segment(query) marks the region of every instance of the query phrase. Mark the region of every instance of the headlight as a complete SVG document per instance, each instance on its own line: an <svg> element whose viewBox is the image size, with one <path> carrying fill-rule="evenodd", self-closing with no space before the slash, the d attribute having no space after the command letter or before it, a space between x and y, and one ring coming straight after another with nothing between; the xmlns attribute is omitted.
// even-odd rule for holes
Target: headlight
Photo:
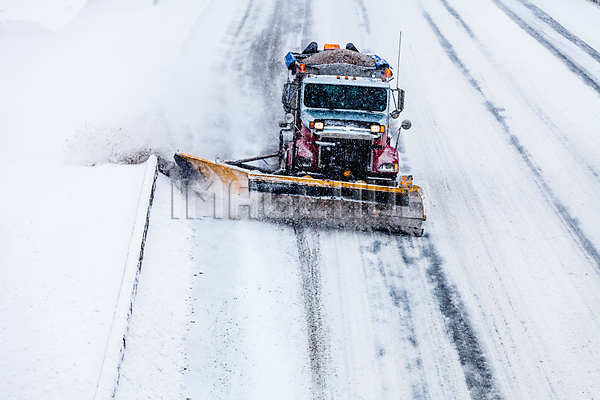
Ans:
<svg viewBox="0 0 600 400"><path fill-rule="evenodd" d="M398 170L398 164L397 164L385 163L387 164L382 164L379 168L379 172L397 172Z"/></svg>
<svg viewBox="0 0 600 400"><path fill-rule="evenodd" d="M309 124L309 128L312 129L319 130L323 130L324 128L324 123L321 121L318 122L312 121Z"/></svg>
<svg viewBox="0 0 600 400"><path fill-rule="evenodd" d="M372 125L370 129L371 133L384 133L385 131L385 126L383 125Z"/></svg>

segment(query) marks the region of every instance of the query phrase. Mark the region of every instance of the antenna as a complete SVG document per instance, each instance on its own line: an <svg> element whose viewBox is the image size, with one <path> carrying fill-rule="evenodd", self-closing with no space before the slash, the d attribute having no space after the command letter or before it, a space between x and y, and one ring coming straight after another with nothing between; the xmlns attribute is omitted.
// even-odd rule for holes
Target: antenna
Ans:
<svg viewBox="0 0 600 400"><path fill-rule="evenodd" d="M403 90L399 88L400 57L401 51L401 41L402 33L400 30L399 36L398 59L397 73L396 80L396 88L391 90L392 95L395 105L396 109L389 114L393 119L397 119L403 109L404 97Z"/></svg>
<svg viewBox="0 0 600 400"><path fill-rule="evenodd" d="M400 61L401 47L401 43L402 33L400 30L399 36L399 40L398 59L397 71L396 82L396 89L399 89L399 81L400 73L399 75L400 69Z"/></svg>
<svg viewBox="0 0 600 400"><path fill-rule="evenodd" d="M390 115L394 119L398 118L401 112L404 108L404 90L399 88L400 67L400 63L401 45L402 32L400 31L399 35L398 56L398 61L396 83L396 89L392 89L392 96L394 91L396 91L398 96L397 100L396 109ZM411 128L412 125L409 119L403 120L398 130L395 146L396 151L397 149L402 128L403 129L407 130Z"/></svg>

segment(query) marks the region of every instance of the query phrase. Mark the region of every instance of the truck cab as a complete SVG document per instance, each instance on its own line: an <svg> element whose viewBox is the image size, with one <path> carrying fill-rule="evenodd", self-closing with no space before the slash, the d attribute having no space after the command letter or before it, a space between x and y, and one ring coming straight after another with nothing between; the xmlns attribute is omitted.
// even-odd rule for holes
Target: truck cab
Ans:
<svg viewBox="0 0 600 400"><path fill-rule="evenodd" d="M281 162L287 173L294 175L308 175L327 179L389 184L395 182L398 172L399 161L397 149L391 145L390 119L399 115L403 105L404 91L390 88L392 73L389 64L378 56L362 54L350 43L343 50L336 45L328 45L320 52L313 41L302 54L288 53L286 60L290 74L283 92L282 101L287 115L280 137Z"/></svg>

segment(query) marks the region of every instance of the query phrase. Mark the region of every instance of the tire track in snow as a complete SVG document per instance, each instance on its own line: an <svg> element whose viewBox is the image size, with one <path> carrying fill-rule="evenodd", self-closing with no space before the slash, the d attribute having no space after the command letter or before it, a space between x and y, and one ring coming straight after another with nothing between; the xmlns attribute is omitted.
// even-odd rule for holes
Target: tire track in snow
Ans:
<svg viewBox="0 0 600 400"><path fill-rule="evenodd" d="M423 258L427 260L428 266L427 273L433 287L432 292L446 321L447 333L457 352L463 371L466 383L473 399L503 399L495 384L495 380L486 358L459 293L455 287L450 284L443 269L443 261L430 238L426 235L422 238L398 238L397 245L406 265L413 265L418 261L409 256L406 247L408 240L417 244Z"/></svg>
<svg viewBox="0 0 600 400"><path fill-rule="evenodd" d="M254 4L254 0L250 0L247 7L245 12L234 34L234 39L238 39L241 32L247 21Z"/></svg>
<svg viewBox="0 0 600 400"><path fill-rule="evenodd" d="M252 53L250 69L248 73L259 87L263 87L267 98L274 103L279 103L279 94L282 86L279 77L285 79L288 73L283 63L283 55L290 51L288 42L298 42L288 38L303 35L310 29L310 0L302 2L293 2L289 0L276 0L273 11L265 28L252 39ZM297 15L304 15L303 19L296 18Z"/></svg>
<svg viewBox="0 0 600 400"><path fill-rule="evenodd" d="M310 0L295 2L288 0L276 0L271 13L263 29L257 32L245 21L249 19L258 20L260 11L260 5L252 6L255 1L251 0L246 16L242 19L242 23L236 33L236 37L245 38L237 41L235 53L241 61L237 63L237 67L242 75L246 76L253 88L259 92L262 102L257 104L257 109L266 114L261 119L266 132L278 133L277 120L282 118L282 110L279 105L281 89L287 77L287 71L283 62L283 56L294 47L290 43L298 43L297 37L303 37L310 29ZM266 133L262 139L267 143L265 152L272 153L274 144L278 142L273 135ZM244 34L247 27L249 34Z"/></svg>
<svg viewBox="0 0 600 400"><path fill-rule="evenodd" d="M600 95L600 84L587 69L577 63L565 53L559 49L546 38L542 36L542 33L529 25L515 13L499 0L492 0L496 5L512 19L515 23L567 65L570 70L584 80L584 82ZM600 62L600 54L594 49L578 37L574 35L544 12L526 0L517 0L532 11L537 17L546 23L558 33L573 43L597 61ZM440 0L446 9L458 22L472 39L476 40L479 43L474 33L453 7L449 4L447 0Z"/></svg>
<svg viewBox="0 0 600 400"><path fill-rule="evenodd" d="M312 379L312 399L322 399L327 398L326 394L327 384L326 378L330 356L329 345L329 339L322 315L320 259L319 236L317 231L310 231L310 237L304 227L294 226L300 263L305 315L307 320L308 336L308 346Z"/></svg>
<svg viewBox="0 0 600 400"><path fill-rule="evenodd" d="M247 50L250 39L246 38L247 35L242 35L242 31L248 26L248 20L255 20L258 13L260 13L260 4L257 8L253 0L249 0L241 18L233 18L229 26L228 27L226 35L221 39L221 47L225 49L224 56L218 69L219 70L227 70L229 65L234 66L235 69L242 73L244 69L245 64L242 57L238 56L245 53L240 51ZM234 55L238 55L237 59Z"/></svg>
<svg viewBox="0 0 600 400"><path fill-rule="evenodd" d="M483 45L468 25L453 7L449 4L447 0L440 0L448 12L455 18L465 31L478 45L487 58L491 61L491 57ZM561 142L563 148L567 149L576 155L573 157L583 163L585 167L596 179L600 181L600 174L595 167L585 160L586 158L581 152L576 149L567 141L566 141L564 136L556 135L557 139ZM529 101L527 102L535 111L537 116L549 127L549 131L555 133L562 131L558 126L556 126L541 108ZM600 54L597 53L599 61L600 59ZM520 1L527 1L525 0L517 0ZM591 47L589 48L595 52Z"/></svg>
<svg viewBox="0 0 600 400"><path fill-rule="evenodd" d="M402 360L405 364L405 371L410 375L406 378L410 383L411 399L431 399L427 380L423 365L423 360L417 335L411 302L411 294L407 284L408 277L400 271L397 265L382 261L393 258L382 257L382 250L388 243L383 244L381 240L374 238L369 244L361 246L360 252L363 257L363 266L367 263L365 253L373 255L376 259L375 266L382 278L385 286L383 296L387 295L391 300L393 306L397 309L401 326L396 335L399 341L403 344L406 357ZM385 347L379 347L379 356L385 354ZM403 257L407 266L405 253Z"/></svg>
<svg viewBox="0 0 600 400"><path fill-rule="evenodd" d="M215 38L219 45L213 45L221 54L210 67L211 73L224 78L214 80L206 87L211 91L206 112L202 128L205 132L201 138L210 137L210 143L200 143L197 147L210 147L214 153L223 158L240 157L244 151L251 151L251 155L271 153L278 144L278 131L277 120L281 118L280 92L286 77L286 71L282 56L296 45L289 44L307 31L310 24L310 0L295 2L288 0L255 1L247 0L237 5L226 7L211 0L206 8L216 8L218 17L230 17L221 37ZM208 14L205 9L191 30L186 48L192 63L202 60L191 47L201 48L205 33L202 29ZM225 137L221 132L230 132Z"/></svg>
<svg viewBox="0 0 600 400"><path fill-rule="evenodd" d="M578 64L570 57L565 53L559 49L547 39L537 30L529 25L514 12L507 7L504 3L499 0L492 0L493 3L499 8L522 29L558 58L575 74L583 80L585 84L592 88L596 93L600 95L600 83L583 67Z"/></svg>
<svg viewBox="0 0 600 400"><path fill-rule="evenodd" d="M577 36L572 33L558 22L542 10L527 0L516 0L521 4L532 11L535 16L545 23L562 36L574 44L589 55L595 60L600 63L600 53Z"/></svg>
<svg viewBox="0 0 600 400"><path fill-rule="evenodd" d="M491 101L487 97L480 86L478 82L471 74L469 70L461 60L452 45L439 29L427 11L423 10L424 17L432 29L444 51L451 61L459 70L463 76L470 85L482 99L488 111L494 118L501 127L503 132L507 135L509 145L514 148L533 175L536 182L546 200L554 209L556 213L567 227L571 235L590 261L595 265L600 273L600 252L582 229L577 218L572 215L568 208L558 198L547 181L543 177L541 170L535 163L524 146L520 144L519 138L512 132L501 113L503 109L498 107Z"/></svg>
<svg viewBox="0 0 600 400"><path fill-rule="evenodd" d="M449 13L454 17L465 30L469 36L473 39L477 40L475 35L468 25L466 23L458 13L447 1L448 0L440 0Z"/></svg>
<svg viewBox="0 0 600 400"><path fill-rule="evenodd" d="M363 22L362 26L363 25L367 34L370 34L370 22L368 12L366 6L365 8L364 0L355 0L355 3L358 8L359 11L362 16Z"/></svg>

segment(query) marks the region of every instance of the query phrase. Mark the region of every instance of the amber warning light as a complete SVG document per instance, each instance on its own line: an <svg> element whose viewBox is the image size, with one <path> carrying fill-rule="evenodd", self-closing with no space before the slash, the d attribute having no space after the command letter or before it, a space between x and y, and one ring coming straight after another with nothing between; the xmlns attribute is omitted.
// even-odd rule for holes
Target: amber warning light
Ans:
<svg viewBox="0 0 600 400"><path fill-rule="evenodd" d="M329 50L340 49L340 45L338 44L325 44L324 46L324 50Z"/></svg>

